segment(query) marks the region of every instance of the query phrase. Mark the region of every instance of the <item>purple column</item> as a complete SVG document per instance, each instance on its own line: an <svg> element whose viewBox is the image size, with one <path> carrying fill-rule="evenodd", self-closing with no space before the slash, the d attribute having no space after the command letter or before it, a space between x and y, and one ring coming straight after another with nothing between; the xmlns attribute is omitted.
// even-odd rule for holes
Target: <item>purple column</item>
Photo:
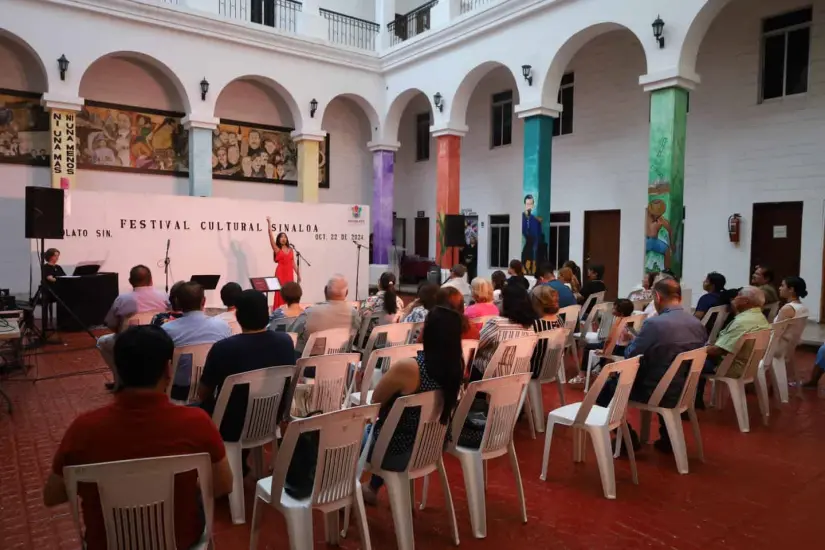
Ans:
<svg viewBox="0 0 825 550"><path fill-rule="evenodd" d="M375 264L388 264L388 250L392 244L393 234L394 169L394 151L383 149L373 151L373 202L371 215L372 219L373 243L373 258Z"/></svg>

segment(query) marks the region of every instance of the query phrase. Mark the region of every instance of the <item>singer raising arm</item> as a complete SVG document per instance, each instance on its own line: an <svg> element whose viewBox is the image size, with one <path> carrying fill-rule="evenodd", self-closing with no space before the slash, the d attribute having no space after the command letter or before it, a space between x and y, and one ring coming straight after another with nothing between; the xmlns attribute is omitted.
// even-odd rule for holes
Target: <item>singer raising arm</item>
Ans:
<svg viewBox="0 0 825 550"><path fill-rule="evenodd" d="M278 248L275 237L275 234L272 228L271 218L268 215L266 218L269 238L270 242L273 252L277 252Z"/></svg>

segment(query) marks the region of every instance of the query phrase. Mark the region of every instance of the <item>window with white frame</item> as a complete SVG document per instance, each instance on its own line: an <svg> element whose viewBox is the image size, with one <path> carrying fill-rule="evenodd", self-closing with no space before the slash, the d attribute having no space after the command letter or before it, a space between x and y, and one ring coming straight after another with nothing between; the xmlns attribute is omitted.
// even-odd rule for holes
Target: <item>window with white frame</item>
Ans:
<svg viewBox="0 0 825 550"><path fill-rule="evenodd" d="M509 251L510 215L490 215L489 219L490 241L490 252L489 256L490 268L507 268L509 264Z"/></svg>
<svg viewBox="0 0 825 550"><path fill-rule="evenodd" d="M562 105L563 111L555 122L553 129L553 136L565 135L572 134L573 130L574 94L574 73L570 72L563 75L558 95L558 103Z"/></svg>
<svg viewBox="0 0 825 550"><path fill-rule="evenodd" d="M778 15L763 20L762 25L760 101L804 93L808 90L808 72L809 68L812 8L808 7L799 10Z"/></svg>
<svg viewBox="0 0 825 550"><path fill-rule="evenodd" d="M570 259L569 249L570 237L570 212L550 213L550 222L549 251L548 258L556 270L560 269L564 262Z"/></svg>
<svg viewBox="0 0 825 550"><path fill-rule="evenodd" d="M492 96L491 137L491 147L493 148L511 144L512 139L513 99L512 89L504 92L497 93Z"/></svg>

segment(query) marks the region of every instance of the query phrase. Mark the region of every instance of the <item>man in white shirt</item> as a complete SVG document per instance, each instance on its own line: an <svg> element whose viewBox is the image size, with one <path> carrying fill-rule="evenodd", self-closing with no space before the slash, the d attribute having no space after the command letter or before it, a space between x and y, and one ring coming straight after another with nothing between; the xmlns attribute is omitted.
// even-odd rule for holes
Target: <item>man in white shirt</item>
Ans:
<svg viewBox="0 0 825 550"><path fill-rule="evenodd" d="M129 281L133 288L131 292L119 295L112 305L104 321L106 325L113 333L102 336L97 340L97 346L104 360L113 373L115 381L118 379L114 361L114 346L117 335L121 330L124 321L134 314L149 312L163 312L169 310L169 303L166 295L153 287L152 274L148 267L141 265L137 265L130 270ZM114 389L114 383L106 383L107 389Z"/></svg>
<svg viewBox="0 0 825 550"><path fill-rule="evenodd" d="M236 322L236 302L242 291L241 286L235 282L229 282L222 287L220 293L221 301L228 310L217 316L231 325Z"/></svg>
<svg viewBox="0 0 825 550"><path fill-rule="evenodd" d="M467 271L465 266L462 264L455 264L450 272L450 276L446 282L442 284L442 288L449 287L453 287L460 291L462 295L466 297L471 296L472 292L470 285L465 277Z"/></svg>

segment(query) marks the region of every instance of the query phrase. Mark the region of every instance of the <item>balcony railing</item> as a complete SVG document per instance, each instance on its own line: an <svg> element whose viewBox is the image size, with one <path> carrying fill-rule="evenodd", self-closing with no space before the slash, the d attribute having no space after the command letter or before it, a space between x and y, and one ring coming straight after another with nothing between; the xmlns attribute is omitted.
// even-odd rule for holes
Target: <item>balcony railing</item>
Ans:
<svg viewBox="0 0 825 550"><path fill-rule="evenodd" d="M460 5L460 14L468 13L486 4L492 3L496 0L461 0Z"/></svg>
<svg viewBox="0 0 825 550"><path fill-rule="evenodd" d="M390 37L390 45L394 46L408 39L418 35L430 29L430 13L432 7L438 4L438 0L432 0L405 14L397 16L395 20L389 23L387 27Z"/></svg>
<svg viewBox="0 0 825 550"><path fill-rule="evenodd" d="M218 14L234 19L256 23L290 32L296 32L298 14L302 9L302 3L291 0L218 0Z"/></svg>
<svg viewBox="0 0 825 550"><path fill-rule="evenodd" d="M320 14L328 23L328 40L333 43L371 51L375 51L376 43L376 38L380 31L379 24L325 9L319 8Z"/></svg>

